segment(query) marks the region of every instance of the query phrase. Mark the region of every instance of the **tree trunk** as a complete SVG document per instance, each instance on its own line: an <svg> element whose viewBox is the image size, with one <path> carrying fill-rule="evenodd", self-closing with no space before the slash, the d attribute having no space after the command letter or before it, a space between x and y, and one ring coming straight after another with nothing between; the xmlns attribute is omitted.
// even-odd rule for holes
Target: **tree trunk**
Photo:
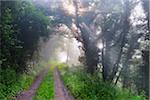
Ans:
<svg viewBox="0 0 150 100"><path fill-rule="evenodd" d="M142 51L143 63L142 70L143 68L143 81L142 79L143 83L142 81L143 85L143 89L145 90L147 97L149 94L149 51Z"/></svg>
<svg viewBox="0 0 150 100"><path fill-rule="evenodd" d="M147 51L145 50L142 51L143 63L143 79L144 77L143 83L143 87L145 91L147 96L149 96L149 47ZM143 5L143 6L146 16L147 23L146 28L147 31L145 36L145 40L148 40L149 42L150 38L150 33L149 35L150 29L150 24L149 17L150 19L149 5L149 0L141 0Z"/></svg>
<svg viewBox="0 0 150 100"><path fill-rule="evenodd" d="M78 34L81 34L82 42L85 53L86 61L87 68L87 72L91 73L92 75L95 71L98 63L99 62L98 49L94 43L90 38L90 34L92 34L90 30L87 25L79 20L78 9L79 9L78 0L74 0L73 2L75 7L76 12L75 23L77 27L81 32Z"/></svg>
<svg viewBox="0 0 150 100"><path fill-rule="evenodd" d="M81 26L79 26L81 33L81 35L83 42L82 41L85 50L85 54L87 67L87 72L88 72L92 74L94 73L97 67L98 61L99 63L98 49L94 43L93 45L93 43L90 39L89 33L90 34L89 32L83 24L82 28Z"/></svg>

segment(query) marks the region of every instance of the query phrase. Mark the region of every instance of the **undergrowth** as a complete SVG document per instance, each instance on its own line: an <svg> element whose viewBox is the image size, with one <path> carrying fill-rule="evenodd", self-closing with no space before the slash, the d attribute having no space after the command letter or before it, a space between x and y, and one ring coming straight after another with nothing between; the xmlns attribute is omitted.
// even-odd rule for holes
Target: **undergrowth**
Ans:
<svg viewBox="0 0 150 100"><path fill-rule="evenodd" d="M41 63L39 66L38 64L35 68L35 66L30 68L28 71L21 74L18 74L14 69L8 68L4 70L1 70L0 68L0 100L11 100L16 96L23 91L28 90L31 85L33 82L35 77L40 71L41 69L42 71L43 67L41 67ZM43 63L42 64L43 66Z"/></svg>
<svg viewBox="0 0 150 100"><path fill-rule="evenodd" d="M142 95L136 95L132 93L128 90L126 89L122 89L109 83L104 82L101 77L100 77L97 75L92 75L88 74L85 72L81 70L78 70L74 68L69 68L71 69L66 69L61 72L62 77L64 80L65 85L66 85L72 94L75 98L77 100L145 100L144 96Z"/></svg>
<svg viewBox="0 0 150 100"><path fill-rule="evenodd" d="M15 96L19 93L24 90L27 90L32 83L34 79L34 76L31 74L24 74L20 75L15 72L15 71L11 69L8 69L4 71L2 69L0 72L1 76L0 77L1 81L0 82L0 100L9 100L14 96Z"/></svg>

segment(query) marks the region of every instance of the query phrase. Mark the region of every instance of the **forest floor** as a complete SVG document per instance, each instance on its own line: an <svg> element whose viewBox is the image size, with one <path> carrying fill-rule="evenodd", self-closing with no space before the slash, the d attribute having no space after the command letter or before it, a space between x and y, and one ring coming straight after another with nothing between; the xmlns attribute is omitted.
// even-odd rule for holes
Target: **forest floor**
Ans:
<svg viewBox="0 0 150 100"><path fill-rule="evenodd" d="M64 85L63 81L61 81L60 76L60 71L59 73L58 68L55 68L54 71L54 77L55 93L55 100L76 100L72 97L74 96L71 96L67 89ZM24 91L17 96L16 100L33 100L36 92L38 88L43 80L46 74L48 73L49 69L47 68L43 70L35 79L35 80L29 89L30 90Z"/></svg>
<svg viewBox="0 0 150 100"><path fill-rule="evenodd" d="M54 70L54 74L55 88L55 100L76 100L72 97L74 96L71 96L69 92L65 86L64 85L63 81L61 81L60 76L60 71L59 73L57 66Z"/></svg>
<svg viewBox="0 0 150 100"><path fill-rule="evenodd" d="M44 78L47 73L48 73L49 69L50 68L45 68L45 69L41 71L39 75L37 75L33 83L29 89L30 90L24 91L20 94L17 96L16 100L33 100L34 96L36 92L36 91L40 85Z"/></svg>

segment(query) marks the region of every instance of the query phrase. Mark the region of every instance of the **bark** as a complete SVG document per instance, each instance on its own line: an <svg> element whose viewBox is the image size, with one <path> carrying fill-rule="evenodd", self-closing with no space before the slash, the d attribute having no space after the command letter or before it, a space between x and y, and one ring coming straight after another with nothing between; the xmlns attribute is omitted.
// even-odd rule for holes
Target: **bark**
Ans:
<svg viewBox="0 0 150 100"><path fill-rule="evenodd" d="M76 1L74 0L74 4L76 9L76 14L75 21L76 21L75 23L77 27L81 32L80 32L82 40L82 42L85 53L87 68L87 72L91 73L92 74L94 73L97 67L98 61L99 63L98 49L94 43L90 38L91 38L90 35L91 34L92 34L90 30L86 24L80 21L79 22L78 7L78 1Z"/></svg>
<svg viewBox="0 0 150 100"><path fill-rule="evenodd" d="M106 50L105 43L106 43L104 39L102 39L103 46L102 51L102 67L103 65L102 72L103 80L105 81L109 81L109 66L107 62L106 61Z"/></svg>
<svg viewBox="0 0 150 100"><path fill-rule="evenodd" d="M144 50L142 51L143 63L143 79L144 77L143 82L143 88L145 91L147 96L149 96L149 53L150 55L149 51L149 47L148 50ZM150 39L150 35L149 37L150 33L149 35L150 29L150 24L149 17L150 19L150 14L149 9L150 11L149 4L149 0L141 0L143 4L143 6L146 16L147 23L146 28L147 31L145 36L145 40L149 40Z"/></svg>
<svg viewBox="0 0 150 100"><path fill-rule="evenodd" d="M122 19L123 19L123 28L120 39L121 40L120 43L120 51L118 55L118 58L115 64L114 65L111 75L109 77L109 81L113 82L113 81L115 77L117 72L118 72L119 66L119 65L121 58L123 50L123 48L125 44L126 41L125 40L130 28L129 19L130 13L129 2L130 1L126 0L124 6L124 15Z"/></svg>
<svg viewBox="0 0 150 100"><path fill-rule="evenodd" d="M95 44L92 44L94 43L90 40L90 36L91 32L90 34L89 31L88 31L86 26L83 22L82 25L83 26L79 26L81 33L81 35L83 40L83 44L85 51L86 60L87 68L87 72L91 73L92 75L94 73L97 67L98 61L99 63L98 49Z"/></svg>
<svg viewBox="0 0 150 100"><path fill-rule="evenodd" d="M142 85L144 90L145 90L147 96L149 96L149 51L142 51L143 61L143 66L142 67L143 71L142 69L143 73L143 85Z"/></svg>

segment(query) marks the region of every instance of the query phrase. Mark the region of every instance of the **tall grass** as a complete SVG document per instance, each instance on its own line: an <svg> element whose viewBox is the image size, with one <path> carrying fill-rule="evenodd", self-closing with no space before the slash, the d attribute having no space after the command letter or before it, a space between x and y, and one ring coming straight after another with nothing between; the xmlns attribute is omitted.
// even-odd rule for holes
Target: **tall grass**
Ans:
<svg viewBox="0 0 150 100"><path fill-rule="evenodd" d="M62 73L62 77L64 80L65 85L66 85L71 92L72 94L76 99L77 100L145 100L145 99L141 94L141 96L133 94L134 93L128 92L130 91L126 89L122 89L113 85L109 83L103 82L101 78L102 77L100 77L96 75L92 75L88 74L82 70L77 70L73 68L71 69L63 70Z"/></svg>

